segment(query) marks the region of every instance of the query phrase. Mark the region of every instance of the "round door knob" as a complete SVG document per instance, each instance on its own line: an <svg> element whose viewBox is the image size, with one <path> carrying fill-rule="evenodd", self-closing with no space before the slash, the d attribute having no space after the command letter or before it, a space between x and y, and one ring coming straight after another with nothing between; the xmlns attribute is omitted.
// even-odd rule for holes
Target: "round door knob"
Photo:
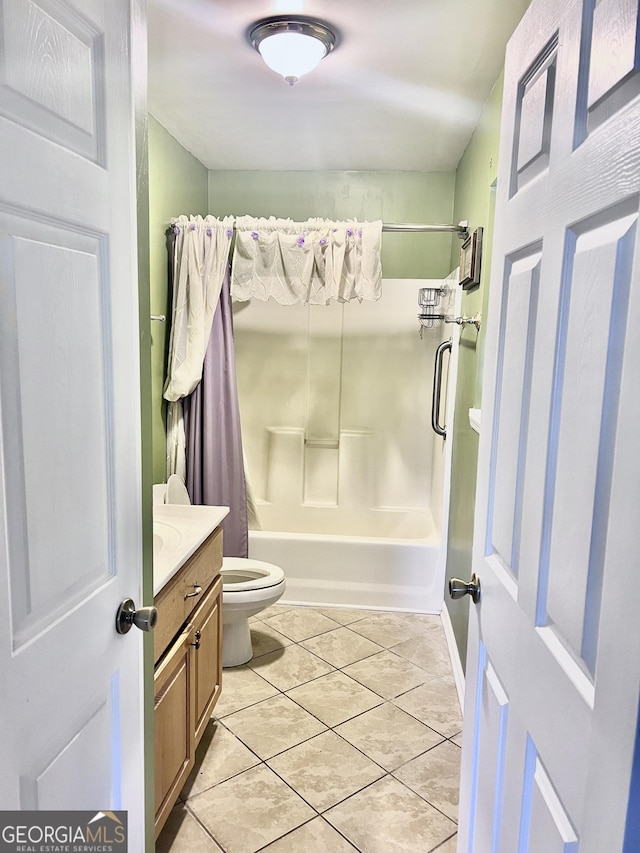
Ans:
<svg viewBox="0 0 640 853"><path fill-rule="evenodd" d="M149 607L144 607L136 610L135 604L132 599L125 599L119 606L116 616L116 631L120 634L126 634L133 625L146 632L152 631L156 625L158 614L157 608L153 606Z"/></svg>
<svg viewBox="0 0 640 853"><path fill-rule="evenodd" d="M478 576L474 573L469 583L457 578L451 578L449 581L449 591L451 599L460 599L466 595L470 595L476 604L479 602L481 593L480 580Z"/></svg>

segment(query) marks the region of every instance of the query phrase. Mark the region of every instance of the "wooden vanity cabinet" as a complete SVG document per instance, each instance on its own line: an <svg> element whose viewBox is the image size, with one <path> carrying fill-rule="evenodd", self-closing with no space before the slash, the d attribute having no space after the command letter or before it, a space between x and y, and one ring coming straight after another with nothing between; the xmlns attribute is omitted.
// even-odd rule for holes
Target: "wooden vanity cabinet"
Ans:
<svg viewBox="0 0 640 853"><path fill-rule="evenodd" d="M220 572L222 561L222 530L217 528L154 599L159 614L154 639L155 661L154 681L155 711L155 828L157 838L195 762L195 751L220 694L222 669L222 579Z"/></svg>

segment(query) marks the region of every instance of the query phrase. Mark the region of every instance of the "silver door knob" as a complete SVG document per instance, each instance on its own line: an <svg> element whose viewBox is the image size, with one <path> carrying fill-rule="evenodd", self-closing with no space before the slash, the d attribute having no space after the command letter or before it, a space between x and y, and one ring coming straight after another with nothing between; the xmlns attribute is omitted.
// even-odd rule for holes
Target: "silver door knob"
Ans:
<svg viewBox="0 0 640 853"><path fill-rule="evenodd" d="M449 591L451 599L460 599L466 595L470 595L476 604L479 602L481 593L480 580L478 576L474 573L471 578L470 582L466 582L457 578L451 578L449 581Z"/></svg>
<svg viewBox="0 0 640 853"><path fill-rule="evenodd" d="M153 606L136 609L134 601L130 598L124 600L119 607L116 616L116 631L120 634L126 634L133 625L146 632L152 631L156 625L158 614L157 608Z"/></svg>

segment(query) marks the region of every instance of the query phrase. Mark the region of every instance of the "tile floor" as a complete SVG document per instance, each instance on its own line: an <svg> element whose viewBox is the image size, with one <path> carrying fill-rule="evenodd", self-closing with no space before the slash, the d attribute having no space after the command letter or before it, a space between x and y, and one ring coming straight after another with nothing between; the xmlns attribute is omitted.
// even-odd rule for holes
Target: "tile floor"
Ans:
<svg viewBox="0 0 640 853"><path fill-rule="evenodd" d="M156 853L354 853L432 853L455 853L456 843L461 717L442 625L439 617L348 609L274 606L251 621L255 656L247 665L224 671L222 695L198 749L196 765L156 845Z"/></svg>

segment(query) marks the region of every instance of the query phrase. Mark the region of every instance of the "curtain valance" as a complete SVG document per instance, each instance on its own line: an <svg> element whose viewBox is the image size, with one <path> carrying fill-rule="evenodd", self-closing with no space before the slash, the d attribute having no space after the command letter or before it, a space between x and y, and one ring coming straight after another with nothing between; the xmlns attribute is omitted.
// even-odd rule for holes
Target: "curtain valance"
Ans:
<svg viewBox="0 0 640 853"><path fill-rule="evenodd" d="M315 218L302 222L284 219L242 216L235 219L236 239L233 257L231 293L234 300L243 301L255 298L265 301L271 297L280 304L307 304L326 305L332 300L346 302L355 299L377 300L381 294L382 272L380 256L381 246L382 222L334 221Z"/></svg>

